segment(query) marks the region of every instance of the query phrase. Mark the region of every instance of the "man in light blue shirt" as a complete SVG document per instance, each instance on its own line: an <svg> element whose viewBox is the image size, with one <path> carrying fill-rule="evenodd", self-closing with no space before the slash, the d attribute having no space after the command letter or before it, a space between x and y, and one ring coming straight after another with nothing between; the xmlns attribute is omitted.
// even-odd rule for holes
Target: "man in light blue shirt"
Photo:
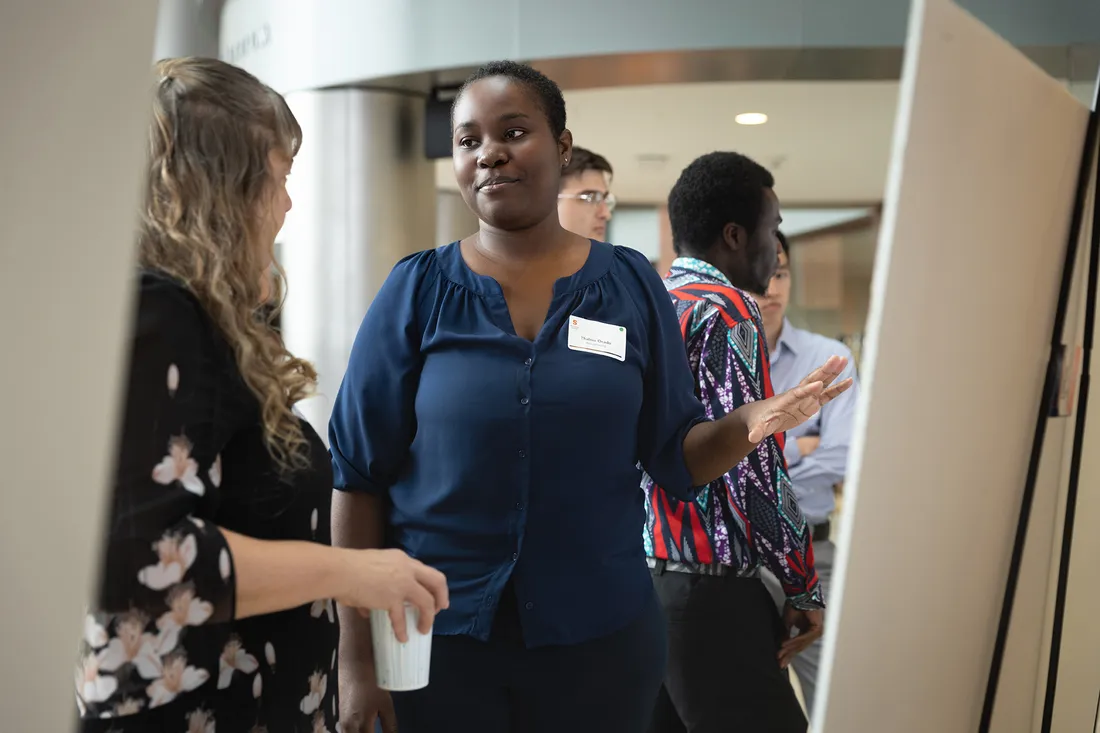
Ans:
<svg viewBox="0 0 1100 733"><path fill-rule="evenodd" d="M833 355L849 358L848 368L838 379L854 378L849 390L822 408L817 415L788 433L784 451L795 494L811 529L817 570L826 594L831 580L834 550L830 535L830 517L835 507L835 487L844 480L859 386L850 350L842 342L793 327L786 317L791 287L789 249L787 239L780 233L779 267L759 305L769 348L772 384L776 393L795 387L804 374ZM797 673L808 709L812 712L822 645L821 639L796 657L792 665ZM765 581L778 603L782 603L784 597L779 583L771 575L765 575Z"/></svg>

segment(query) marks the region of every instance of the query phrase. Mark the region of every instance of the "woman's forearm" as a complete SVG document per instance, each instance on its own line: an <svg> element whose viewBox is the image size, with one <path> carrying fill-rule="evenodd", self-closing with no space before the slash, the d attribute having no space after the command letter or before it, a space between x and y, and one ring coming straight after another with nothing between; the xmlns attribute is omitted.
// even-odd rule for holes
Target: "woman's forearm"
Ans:
<svg viewBox="0 0 1100 733"><path fill-rule="evenodd" d="M717 420L701 422L691 428L684 439L683 448L685 463L695 486L704 486L724 475L754 450L756 446L748 440L749 430L741 407Z"/></svg>
<svg viewBox="0 0 1100 733"><path fill-rule="evenodd" d="M308 541L280 541L260 540L222 529L233 558L236 578L236 610L235 617L239 619L298 607L322 599L330 599L342 593L341 584L347 574L344 570L346 551Z"/></svg>
<svg viewBox="0 0 1100 733"><path fill-rule="evenodd" d="M384 521L383 504L380 497L363 493L335 491L332 503L332 524L333 544L339 547L357 549L376 549L383 547L384 535ZM373 657L369 619L364 617L355 609L338 606L341 625L340 658L348 662L370 662Z"/></svg>

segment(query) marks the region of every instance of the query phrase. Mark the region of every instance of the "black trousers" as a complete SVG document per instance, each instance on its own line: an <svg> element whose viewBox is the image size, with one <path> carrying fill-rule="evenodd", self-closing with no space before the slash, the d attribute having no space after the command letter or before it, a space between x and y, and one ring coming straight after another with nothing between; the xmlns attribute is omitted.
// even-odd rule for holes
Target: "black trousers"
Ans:
<svg viewBox="0 0 1100 733"><path fill-rule="evenodd" d="M393 694L399 730L404 733L646 733L655 700L664 676L667 654L665 619L654 596L634 621L609 636L575 645L525 649L515 595L509 587L502 598L488 643L465 636L435 636L433 640L430 685L422 690Z"/></svg>
<svg viewBox="0 0 1100 733"><path fill-rule="evenodd" d="M654 573L654 583L668 621L669 659L665 682L655 707L649 733L804 733L809 726L785 671L779 668L777 653L785 631L773 600L760 579L694 575L675 572Z"/></svg>

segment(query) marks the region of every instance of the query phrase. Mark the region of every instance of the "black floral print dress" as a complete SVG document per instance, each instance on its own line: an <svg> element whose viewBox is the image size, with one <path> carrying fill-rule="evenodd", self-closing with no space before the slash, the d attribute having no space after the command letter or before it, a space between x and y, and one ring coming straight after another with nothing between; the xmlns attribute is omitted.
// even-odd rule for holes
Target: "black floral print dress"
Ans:
<svg viewBox="0 0 1100 733"><path fill-rule="evenodd" d="M108 537L98 602L86 617L75 679L83 733L337 733L336 678L337 621L333 601L235 621L235 565L221 528L262 539L291 539L330 544L329 518L332 477L326 448L314 431L303 421L314 456L312 468L281 481L264 446L258 402L244 383L229 347L190 292L164 275L144 272L141 279L114 492L109 509Z"/></svg>

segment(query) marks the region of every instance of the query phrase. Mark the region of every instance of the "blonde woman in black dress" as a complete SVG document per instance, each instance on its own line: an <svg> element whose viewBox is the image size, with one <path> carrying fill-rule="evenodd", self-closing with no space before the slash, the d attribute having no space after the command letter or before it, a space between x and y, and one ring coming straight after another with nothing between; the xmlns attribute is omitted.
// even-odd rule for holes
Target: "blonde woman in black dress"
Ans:
<svg viewBox="0 0 1100 733"><path fill-rule="evenodd" d="M402 636L405 602L418 606L424 631L448 601L444 576L397 551L360 551L330 548L331 469L325 445L292 408L315 385L314 369L287 352L264 304L279 302L281 274L273 260L273 243L291 203L285 186L302 134L284 99L246 72L212 59L182 59L160 62L151 128L146 200L140 226L136 313L100 592L87 617L75 680L83 732L246 733L296 731L336 733L338 624L334 606L389 609Z"/></svg>

